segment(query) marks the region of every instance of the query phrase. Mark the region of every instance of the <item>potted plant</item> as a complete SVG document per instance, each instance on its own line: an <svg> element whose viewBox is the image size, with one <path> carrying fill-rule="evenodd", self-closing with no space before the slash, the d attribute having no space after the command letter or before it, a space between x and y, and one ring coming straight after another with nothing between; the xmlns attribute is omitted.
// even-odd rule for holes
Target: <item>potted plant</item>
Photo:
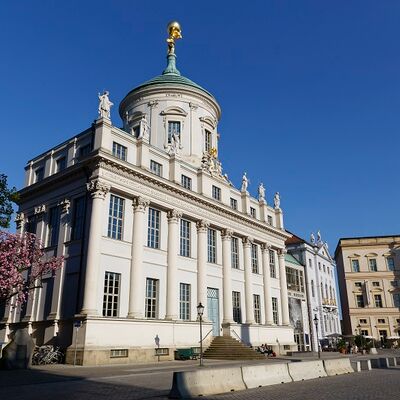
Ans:
<svg viewBox="0 0 400 400"><path fill-rule="evenodd" d="M345 354L346 350L346 343L344 339L340 339L337 343L337 348L340 353Z"/></svg>

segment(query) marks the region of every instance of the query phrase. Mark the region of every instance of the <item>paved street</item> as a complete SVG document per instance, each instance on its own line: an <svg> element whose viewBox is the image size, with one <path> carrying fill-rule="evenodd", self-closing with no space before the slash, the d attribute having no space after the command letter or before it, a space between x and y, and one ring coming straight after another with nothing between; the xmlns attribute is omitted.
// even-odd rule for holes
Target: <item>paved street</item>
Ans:
<svg viewBox="0 0 400 400"><path fill-rule="evenodd" d="M11 398L15 400L45 400L50 399L54 400L149 399L166 399L171 385L173 371L197 368L197 362L170 362L152 365L143 365L88 367L54 366L36 367L29 371L0 371L1 398ZM400 398L398 384L400 376L400 367L383 370L374 370L344 376L323 378L316 380L279 385L209 397L209 399L286 399L293 400L321 398L325 400L378 399ZM236 364L218 361L208 362L208 366L217 365L229 365Z"/></svg>

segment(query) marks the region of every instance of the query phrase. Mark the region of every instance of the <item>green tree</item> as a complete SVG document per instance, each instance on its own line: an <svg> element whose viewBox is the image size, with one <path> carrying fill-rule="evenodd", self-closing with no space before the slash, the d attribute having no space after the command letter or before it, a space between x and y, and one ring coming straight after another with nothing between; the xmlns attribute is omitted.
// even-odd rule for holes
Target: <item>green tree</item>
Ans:
<svg viewBox="0 0 400 400"><path fill-rule="evenodd" d="M7 185L7 176L4 174L0 174L0 228L8 228L10 225L11 217L13 213L13 208L11 204L17 202L18 198L18 194L15 187L9 189Z"/></svg>

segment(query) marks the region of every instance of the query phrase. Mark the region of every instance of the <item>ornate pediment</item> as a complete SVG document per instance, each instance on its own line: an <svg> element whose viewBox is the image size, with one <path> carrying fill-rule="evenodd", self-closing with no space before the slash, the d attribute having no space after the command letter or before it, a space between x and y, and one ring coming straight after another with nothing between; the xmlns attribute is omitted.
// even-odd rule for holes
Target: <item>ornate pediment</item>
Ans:
<svg viewBox="0 0 400 400"><path fill-rule="evenodd" d="M187 117L187 113L185 110L178 106L172 106L168 107L159 113L161 114L159 115L175 115Z"/></svg>

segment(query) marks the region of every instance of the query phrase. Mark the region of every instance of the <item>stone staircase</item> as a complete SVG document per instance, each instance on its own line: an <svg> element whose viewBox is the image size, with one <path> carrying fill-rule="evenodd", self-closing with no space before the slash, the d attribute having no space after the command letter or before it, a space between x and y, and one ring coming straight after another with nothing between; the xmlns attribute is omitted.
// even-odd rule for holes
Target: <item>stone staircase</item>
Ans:
<svg viewBox="0 0 400 400"><path fill-rule="evenodd" d="M235 339L229 336L216 336L213 340L210 345L204 353L203 357L207 359L235 360L246 360L265 359L265 356L259 353Z"/></svg>

